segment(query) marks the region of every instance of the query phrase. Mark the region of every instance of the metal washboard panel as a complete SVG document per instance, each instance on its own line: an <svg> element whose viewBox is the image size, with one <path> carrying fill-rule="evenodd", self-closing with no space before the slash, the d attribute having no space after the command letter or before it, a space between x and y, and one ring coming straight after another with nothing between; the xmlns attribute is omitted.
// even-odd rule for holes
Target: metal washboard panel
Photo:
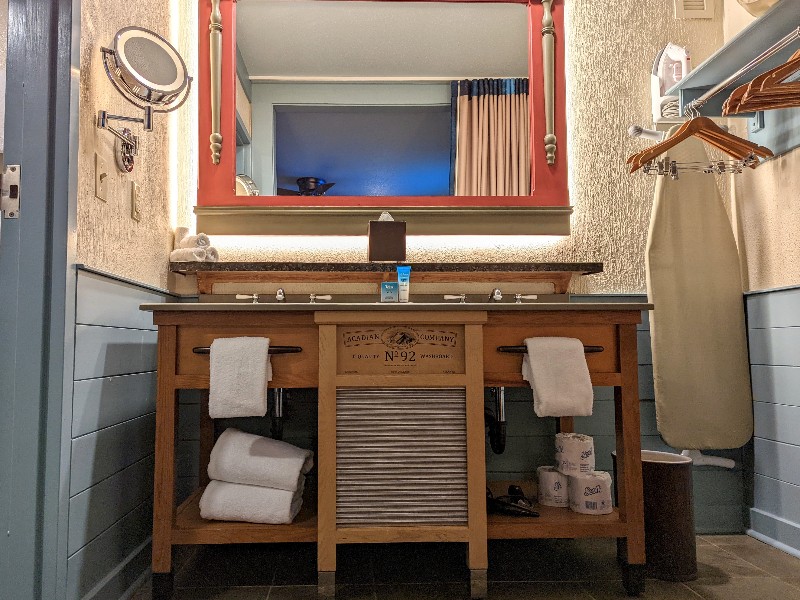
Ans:
<svg viewBox="0 0 800 600"><path fill-rule="evenodd" d="M462 388L338 388L337 393L337 526L467 525L467 496L466 390Z"/></svg>

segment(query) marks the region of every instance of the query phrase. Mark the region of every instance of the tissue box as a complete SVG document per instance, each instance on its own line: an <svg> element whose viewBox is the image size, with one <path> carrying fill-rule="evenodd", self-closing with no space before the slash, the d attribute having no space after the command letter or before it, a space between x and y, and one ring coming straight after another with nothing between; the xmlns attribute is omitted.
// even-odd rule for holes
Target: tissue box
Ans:
<svg viewBox="0 0 800 600"><path fill-rule="evenodd" d="M406 260L406 221L369 221L368 261L402 262Z"/></svg>

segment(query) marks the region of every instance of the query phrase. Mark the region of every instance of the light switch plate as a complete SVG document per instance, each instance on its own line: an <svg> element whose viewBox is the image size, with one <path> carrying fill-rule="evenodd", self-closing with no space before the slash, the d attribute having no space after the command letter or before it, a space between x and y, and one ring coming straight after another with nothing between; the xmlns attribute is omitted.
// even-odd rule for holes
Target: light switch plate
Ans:
<svg viewBox="0 0 800 600"><path fill-rule="evenodd" d="M135 181L131 181L130 186L131 217L134 221L141 222L141 214L139 202L139 186Z"/></svg>
<svg viewBox="0 0 800 600"><path fill-rule="evenodd" d="M102 158L99 153L95 153L95 196L104 202L107 202L108 192L108 183L109 175L105 159Z"/></svg>

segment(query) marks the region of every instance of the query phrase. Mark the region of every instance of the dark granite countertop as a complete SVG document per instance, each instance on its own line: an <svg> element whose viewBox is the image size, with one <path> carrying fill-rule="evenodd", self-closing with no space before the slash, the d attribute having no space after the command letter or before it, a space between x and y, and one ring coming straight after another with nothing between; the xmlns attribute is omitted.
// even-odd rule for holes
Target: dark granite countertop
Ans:
<svg viewBox="0 0 800 600"><path fill-rule="evenodd" d="M295 272L299 271L314 272L394 272L398 263L365 262L359 263L286 262L171 262L170 267L171 272L190 273L202 272L271 271ZM435 263L429 262L415 263L405 263L412 267L412 272L572 272L586 275L600 273L603 269L603 263L529 263L525 262L503 263Z"/></svg>

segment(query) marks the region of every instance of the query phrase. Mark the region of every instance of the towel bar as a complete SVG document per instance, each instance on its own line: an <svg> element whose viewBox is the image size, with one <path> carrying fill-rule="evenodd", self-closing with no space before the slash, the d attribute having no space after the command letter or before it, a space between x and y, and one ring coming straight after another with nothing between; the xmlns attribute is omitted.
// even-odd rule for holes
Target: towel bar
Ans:
<svg viewBox="0 0 800 600"><path fill-rule="evenodd" d="M501 346L497 347L497 351L506 353L527 354L527 347L524 345L519 345L517 346ZM604 351L604 346L590 346L584 345L584 353L599 353Z"/></svg>
<svg viewBox="0 0 800 600"><path fill-rule="evenodd" d="M298 346L270 346L267 352L271 355L276 354L289 354L302 352L302 348ZM192 352L196 354L210 354L210 347L194 347Z"/></svg>

